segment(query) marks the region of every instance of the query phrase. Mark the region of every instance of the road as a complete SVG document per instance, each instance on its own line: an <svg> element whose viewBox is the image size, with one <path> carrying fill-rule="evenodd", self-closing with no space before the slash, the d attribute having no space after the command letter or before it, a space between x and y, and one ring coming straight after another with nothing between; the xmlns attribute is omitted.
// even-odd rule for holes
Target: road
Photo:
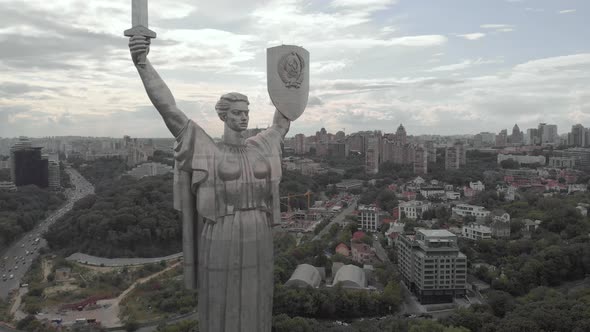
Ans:
<svg viewBox="0 0 590 332"><path fill-rule="evenodd" d="M0 332L21 332L18 330L14 329L1 325L0 326Z"/></svg>
<svg viewBox="0 0 590 332"><path fill-rule="evenodd" d="M54 212L41 222L32 230L25 234L0 254L0 287L0 298L7 299L12 291L19 288L23 277L30 267L32 262L39 254L39 249L48 245L42 236L54 222L70 211L76 201L89 194L94 193L94 187L75 170L67 167L66 171L70 176L71 182L74 188L66 190L67 201L61 208ZM5 275L7 280L3 280Z"/></svg>
<svg viewBox="0 0 590 332"><path fill-rule="evenodd" d="M382 262L391 263L391 262L386 251L382 246L380 242L380 237L376 235L375 236L373 243L373 248L374 246L375 250L377 256Z"/></svg>
<svg viewBox="0 0 590 332"><path fill-rule="evenodd" d="M351 214L355 209L357 204L356 200L352 200L349 204L347 208L343 209L340 213L333 218L331 222L318 233L312 240L312 241L319 240L323 235L327 233L332 226L332 225L337 224L341 226L345 223L344 219L346 216Z"/></svg>
<svg viewBox="0 0 590 332"><path fill-rule="evenodd" d="M159 263L162 261L166 261L175 260L183 257L183 253L182 252L163 257L149 258L112 258L114 259L93 256L81 253L75 253L65 259L69 261L73 261L84 264L98 266L115 267L119 267L137 265L143 265L148 264Z"/></svg>

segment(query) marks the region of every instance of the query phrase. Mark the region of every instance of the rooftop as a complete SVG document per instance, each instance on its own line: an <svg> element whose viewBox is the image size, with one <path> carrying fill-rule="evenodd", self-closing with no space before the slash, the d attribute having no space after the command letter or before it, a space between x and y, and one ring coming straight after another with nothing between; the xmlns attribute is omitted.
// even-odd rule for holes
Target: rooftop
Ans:
<svg viewBox="0 0 590 332"><path fill-rule="evenodd" d="M447 230L441 229L432 230L428 229L421 229L417 231L423 234L427 237L455 237L455 234L452 233Z"/></svg>

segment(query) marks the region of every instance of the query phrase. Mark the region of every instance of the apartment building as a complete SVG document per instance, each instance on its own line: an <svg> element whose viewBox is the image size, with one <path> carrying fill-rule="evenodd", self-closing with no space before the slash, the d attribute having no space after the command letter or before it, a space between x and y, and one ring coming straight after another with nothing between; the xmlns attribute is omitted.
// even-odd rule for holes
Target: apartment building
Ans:
<svg viewBox="0 0 590 332"><path fill-rule="evenodd" d="M482 225L472 223L462 227L462 237L472 240L479 240L490 239L492 235L492 231L490 227Z"/></svg>
<svg viewBox="0 0 590 332"><path fill-rule="evenodd" d="M399 207L400 216L404 214L406 218L413 219L421 218L424 213L431 208L431 203L426 201L417 201L414 200L406 202L400 202Z"/></svg>
<svg viewBox="0 0 590 332"><path fill-rule="evenodd" d="M381 224L380 219L380 212L378 208L374 206L360 205L358 209L359 213L359 218L361 229L368 231L377 232Z"/></svg>
<svg viewBox="0 0 590 332"><path fill-rule="evenodd" d="M422 304L443 303L453 302L453 298L464 296L466 291L467 257L459 251L457 244L457 236L446 230L430 230L420 229L413 235L400 236L397 243L399 266L403 282L417 297Z"/></svg>
<svg viewBox="0 0 590 332"><path fill-rule="evenodd" d="M489 216L491 211L485 209L484 207L471 205L467 204L460 204L452 208L452 213L461 217L474 216L476 219L481 220Z"/></svg>

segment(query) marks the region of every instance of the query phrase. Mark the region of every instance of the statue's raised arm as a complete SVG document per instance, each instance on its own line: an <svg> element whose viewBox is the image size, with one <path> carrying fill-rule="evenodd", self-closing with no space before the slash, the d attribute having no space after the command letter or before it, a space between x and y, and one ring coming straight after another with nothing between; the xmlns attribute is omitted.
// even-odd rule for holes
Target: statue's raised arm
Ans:
<svg viewBox="0 0 590 332"><path fill-rule="evenodd" d="M129 44L132 60L136 67L144 85L146 91L152 103L161 115L166 125L174 137L177 137L188 122L187 116L177 107L176 102L170 90L146 57L149 52L150 43L150 39L140 35L135 35L130 38Z"/></svg>

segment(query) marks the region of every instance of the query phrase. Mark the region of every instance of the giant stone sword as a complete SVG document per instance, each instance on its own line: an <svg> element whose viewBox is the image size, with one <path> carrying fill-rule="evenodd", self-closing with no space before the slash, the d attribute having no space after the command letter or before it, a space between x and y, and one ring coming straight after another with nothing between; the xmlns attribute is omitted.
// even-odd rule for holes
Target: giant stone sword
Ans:
<svg viewBox="0 0 590 332"><path fill-rule="evenodd" d="M132 28L124 31L124 36L130 37L138 35L143 36L147 38L156 38L157 34L155 32L148 29L148 0L132 0ZM144 68L146 60L146 54L143 54L138 60L138 65Z"/></svg>

